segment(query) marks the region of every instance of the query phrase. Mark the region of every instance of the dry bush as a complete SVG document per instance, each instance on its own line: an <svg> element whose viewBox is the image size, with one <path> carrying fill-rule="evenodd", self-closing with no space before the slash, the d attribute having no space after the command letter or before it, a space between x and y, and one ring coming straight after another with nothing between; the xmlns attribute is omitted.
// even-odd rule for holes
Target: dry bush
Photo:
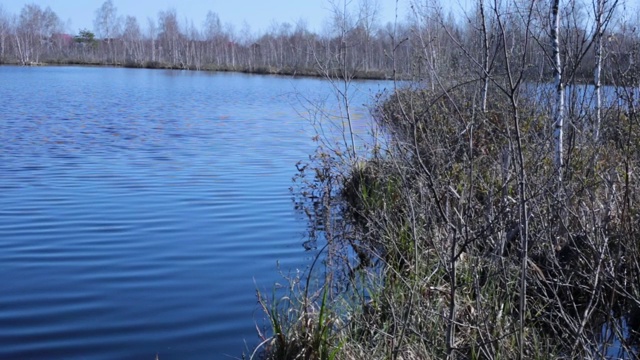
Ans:
<svg viewBox="0 0 640 360"><path fill-rule="evenodd" d="M637 232L639 188L635 180L638 164L638 116L622 107L608 109L601 142L595 143L582 136L578 125L568 148L563 182L559 185L551 158L552 148L546 118L534 101L520 103L524 166L527 174L526 199L519 198L511 111L505 98L494 97L486 114L474 111L472 88L458 87L444 95L421 90L403 90L386 98L377 108L377 118L390 137L387 147L354 164L323 147L300 172L297 204L309 217L315 245L323 245L324 297L300 297L293 308L306 309L312 303L341 321L342 327L306 327L323 330L324 347L337 349L330 358L343 359L385 358L400 359L436 359L450 357L476 359L517 358L521 349L526 358L577 358L632 357L637 345L640 302L640 245ZM522 250L522 226L517 207L525 200L528 207L528 251ZM305 345L297 355L273 358L328 358L327 352ZM296 331L288 343L311 343L304 338L318 336ZM526 313L519 314L523 276L526 282ZM300 328L300 317L293 318L291 327ZM528 266L522 273L523 255Z"/></svg>

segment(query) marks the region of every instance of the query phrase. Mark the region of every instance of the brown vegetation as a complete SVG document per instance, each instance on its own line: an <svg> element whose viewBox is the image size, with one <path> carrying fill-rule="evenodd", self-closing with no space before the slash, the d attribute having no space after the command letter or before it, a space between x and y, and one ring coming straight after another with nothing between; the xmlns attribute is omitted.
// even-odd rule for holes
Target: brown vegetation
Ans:
<svg viewBox="0 0 640 360"><path fill-rule="evenodd" d="M291 279L292 289L285 302L260 298L270 320L280 324L271 337L263 333L264 357L276 359L478 359L637 358L640 329L640 252L638 218L640 151L637 88L640 84L639 73L623 62L601 69L613 84L602 93L602 105L595 106L596 88L580 86L577 74L597 36L556 37L551 30L552 7L531 2L508 4L485 2L485 8L470 19L473 37L462 40L437 12L425 15L440 26L422 33L424 56L416 60L416 82L381 95L373 112L386 141L375 144L367 154L340 150L351 146L347 139L341 148L322 141L317 152L296 178L297 206L309 216L311 236L324 258L322 271L311 271L300 279ZM449 64L427 56L447 37L454 42L460 70L443 74ZM531 80L530 65L539 59L556 73L556 84L551 87L552 72L541 71L540 82ZM565 34L571 34L572 15L562 8ZM595 7L614 14L616 1ZM564 104L556 100L559 87L567 91ZM548 44L554 44L563 56L560 63ZM562 106L564 124L558 128L557 111ZM295 348L301 338L318 340ZM579 7L578 1L563 4L572 9Z"/></svg>

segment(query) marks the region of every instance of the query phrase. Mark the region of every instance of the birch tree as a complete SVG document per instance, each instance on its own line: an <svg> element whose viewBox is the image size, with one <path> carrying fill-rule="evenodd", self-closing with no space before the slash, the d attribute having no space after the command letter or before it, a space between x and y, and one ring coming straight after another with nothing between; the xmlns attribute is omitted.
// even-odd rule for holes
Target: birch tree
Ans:
<svg viewBox="0 0 640 360"><path fill-rule="evenodd" d="M157 27L155 22L153 18L149 17L147 20L147 35L149 39L151 57L151 61L155 63L157 60L156 48L157 32Z"/></svg>
<svg viewBox="0 0 640 360"><path fill-rule="evenodd" d="M372 37L377 26L379 11L380 13L380 5L378 0L360 0L359 5L359 14L358 25L362 27L364 39L360 42L364 45L364 58L363 62L365 70L369 70L371 66L373 56L371 55Z"/></svg>
<svg viewBox="0 0 640 360"><path fill-rule="evenodd" d="M142 33L140 27L136 18L132 16L127 16L125 22L125 26L123 34L124 46L125 44L126 60L124 61L130 61L136 64L142 63L143 50L142 45Z"/></svg>
<svg viewBox="0 0 640 360"><path fill-rule="evenodd" d="M602 18L604 10L604 0L595 0L596 4L595 14L596 24L596 39L595 60L594 83L596 97L594 135L594 141L598 142L599 136L599 130L601 122L601 109L602 105L601 92L601 79L602 63L603 41L603 33Z"/></svg>
<svg viewBox="0 0 640 360"><path fill-rule="evenodd" d="M51 35L56 32L60 31L61 25L59 18L49 7L44 10L37 5L33 4L29 4L24 7L20 14L15 34L16 45L19 57L21 63L26 65L32 62L39 63L41 54L46 46L50 43Z"/></svg>
<svg viewBox="0 0 640 360"><path fill-rule="evenodd" d="M600 135L600 130L602 119L602 99L601 80L602 66L605 55L604 54L604 48L603 44L604 34L613 14L618 4L618 0L614 0L608 7L610 0L594 0L594 9L596 26L595 37L595 56L594 83L596 99L595 112L595 122L593 132L594 141L598 142Z"/></svg>
<svg viewBox="0 0 640 360"><path fill-rule="evenodd" d="M551 0L551 25L550 34L552 50L553 69L555 96L553 115L555 151L554 162L557 169L559 182L562 182L563 150L563 139L564 113L565 107L564 102L565 98L564 94L565 90L563 79L563 71L560 53L559 33L560 21L560 13L559 8L560 4L560 0Z"/></svg>
<svg viewBox="0 0 640 360"><path fill-rule="evenodd" d="M116 35L117 24L118 20L117 15L117 9L114 5L112 0L106 0L96 12L96 17L94 21L94 26L96 34L104 41L107 43L108 57L111 57L112 62L115 62L115 51L113 45L113 39Z"/></svg>
<svg viewBox="0 0 640 360"><path fill-rule="evenodd" d="M221 51L220 48L220 43L223 31L222 24L219 17L217 13L210 11L207 14L206 19L204 25L204 34L207 44L208 51L207 52L207 58L210 63L215 63L218 67L222 62L219 55Z"/></svg>
<svg viewBox="0 0 640 360"><path fill-rule="evenodd" d="M174 8L167 11L161 11L159 14L159 27L160 29L159 40L163 49L168 55L168 59L165 60L171 64L180 64L180 50L179 46L182 35L180 31L180 27L177 18L177 14Z"/></svg>
<svg viewBox="0 0 640 360"><path fill-rule="evenodd" d="M9 36L10 24L9 18L1 4L0 5L0 63L4 62L7 45L7 41L6 41Z"/></svg>
<svg viewBox="0 0 640 360"><path fill-rule="evenodd" d="M484 0L478 0L478 9L479 13L481 29L482 43L482 63L483 71L482 76L483 80L482 101L482 110L485 114L487 111L487 102L490 78L490 74L491 70L489 48L490 45L489 40L489 35L487 25L487 17L484 6Z"/></svg>

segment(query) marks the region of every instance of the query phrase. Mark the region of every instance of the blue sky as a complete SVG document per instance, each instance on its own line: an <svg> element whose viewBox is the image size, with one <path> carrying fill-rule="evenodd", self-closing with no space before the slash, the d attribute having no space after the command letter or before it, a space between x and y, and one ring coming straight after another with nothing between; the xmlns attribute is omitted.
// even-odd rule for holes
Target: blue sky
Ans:
<svg viewBox="0 0 640 360"><path fill-rule="evenodd" d="M223 24L228 23L232 24L237 32L241 31L246 20L253 32L267 31L274 21L295 23L300 19L305 19L311 31L321 31L330 14L329 3L325 0L112 0L120 16L135 15L143 28L146 29L148 16L157 21L158 12L174 8L181 22L187 19L193 22L200 29L209 10L217 12ZM68 26L67 32L77 33L79 29L93 30L93 22L96 11L106 0L0 0L0 5L10 14L17 15L25 4L35 3L45 9L48 5ZM379 0L382 12L380 18L381 22L393 21L395 12L396 0ZM402 10L401 20L407 10ZM406 3L408 0L401 0L400 3Z"/></svg>

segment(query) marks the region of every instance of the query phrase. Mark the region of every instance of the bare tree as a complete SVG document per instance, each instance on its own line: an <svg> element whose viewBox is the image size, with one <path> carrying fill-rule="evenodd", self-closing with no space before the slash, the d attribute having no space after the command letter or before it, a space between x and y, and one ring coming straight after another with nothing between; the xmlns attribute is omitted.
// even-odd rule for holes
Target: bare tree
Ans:
<svg viewBox="0 0 640 360"><path fill-rule="evenodd" d="M237 39L235 31L235 27L230 23L226 23L224 27L224 41L222 45L224 50L223 50L225 62L225 65L231 69L236 69L237 51Z"/></svg>
<svg viewBox="0 0 640 360"><path fill-rule="evenodd" d="M603 39L604 33L603 24L604 6L605 0L595 0L595 10L596 32L595 36L596 38L595 61L594 84L596 96L595 115L595 123L593 133L594 141L598 142L599 136L599 130L601 122L601 109L602 105L601 90L601 76L602 68L603 46Z"/></svg>
<svg viewBox="0 0 640 360"><path fill-rule="evenodd" d="M351 1L343 0L340 4L339 0L329 1L333 9L333 25L337 35L336 50L330 57L329 66L318 63L319 67L325 78L330 80L341 104L340 111L340 118L346 121L348 128L347 132L350 142L348 143L346 139L345 130L342 131L344 142L349 151L351 161L355 162L357 158L350 108L350 88L354 73L354 65L349 63L351 58L350 53L352 44L348 43L349 39L348 34L354 28L354 24L350 10ZM334 71L339 75L335 79Z"/></svg>
<svg viewBox="0 0 640 360"><path fill-rule="evenodd" d="M186 40L183 46L185 47L184 51L185 63L186 68L190 69L201 70L203 63L203 54L204 50L202 45L201 47L203 37L200 31L196 27L192 21L186 21L184 27L186 30Z"/></svg>
<svg viewBox="0 0 640 360"><path fill-rule="evenodd" d="M222 63L222 59L220 57L221 49L223 41L223 30L221 21L217 13L210 11L207 14L204 26L204 34L207 44L207 58L210 63L214 63L218 66Z"/></svg>
<svg viewBox="0 0 640 360"><path fill-rule="evenodd" d="M478 0L478 4L479 20L481 27L482 55L482 73L481 75L483 79L482 102L482 111L486 113L487 111L487 102L491 72L490 53L490 36L487 22L487 15L485 11L484 2L486 0Z"/></svg>
<svg viewBox="0 0 640 360"><path fill-rule="evenodd" d="M53 33L60 31L62 25L57 15L49 8L43 10L37 5L31 4L23 7L19 17L15 35L19 58L21 63L26 65L32 62L39 63L42 52L50 47L51 43L51 37Z"/></svg>
<svg viewBox="0 0 640 360"><path fill-rule="evenodd" d="M123 38L125 50L125 62L131 62L137 64L142 64L143 52L142 33L140 27L136 18L128 15L125 21L125 26L123 34Z"/></svg>
<svg viewBox="0 0 640 360"><path fill-rule="evenodd" d="M157 34L157 29L156 24L153 18L149 17L147 20L147 35L150 41L149 41L151 57L151 61L155 63L157 60L156 46Z"/></svg>
<svg viewBox="0 0 640 360"><path fill-rule="evenodd" d="M359 0L358 26L362 28L362 31L364 38L360 41L364 48L363 55L363 63L365 72L369 70L373 61L371 50L372 44L371 44L373 35L375 32L378 25L378 20L380 9L380 4L378 0Z"/></svg>
<svg viewBox="0 0 640 360"><path fill-rule="evenodd" d="M565 103L565 85L563 79L563 70L560 53L559 30L560 32L560 0L551 0L551 22L550 37L553 55L553 66L555 97L553 116L555 151L554 160L558 173L558 178L561 183L562 180L563 152L563 136Z"/></svg>
<svg viewBox="0 0 640 360"><path fill-rule="evenodd" d="M422 73L426 71L426 81L431 90L435 90L438 86L438 82L449 77L443 76L448 71L452 71L452 65L450 61L451 48L456 46L449 46L444 38L452 38L451 34L447 34L446 29L453 29L453 24L446 23L442 12L442 8L437 0L429 0L424 2L412 1L412 10L413 22L411 31L412 35L412 45L415 50L421 54L417 57L422 60L419 64L418 71L418 76L423 76ZM407 60L413 58L409 54Z"/></svg>
<svg viewBox="0 0 640 360"><path fill-rule="evenodd" d="M112 0L106 0L96 12L96 17L94 21L94 28L96 33L101 39L107 43L108 57L110 57L112 62L116 61L115 56L116 58L113 41L117 34L118 24L117 9L114 5Z"/></svg>
<svg viewBox="0 0 640 360"><path fill-rule="evenodd" d="M10 29L10 19L8 15L0 3L0 63L4 63L5 55L7 48L7 38L9 37Z"/></svg>
<svg viewBox="0 0 640 360"><path fill-rule="evenodd" d="M600 130L602 119L602 97L601 80L602 66L605 55L603 44L605 31L618 4L618 0L594 0L594 8L596 28L594 36L595 38L595 57L594 84L596 97L595 114L595 122L593 132L594 141L598 142L600 135Z"/></svg>
<svg viewBox="0 0 640 360"><path fill-rule="evenodd" d="M180 43L182 36L175 9L171 9L166 11L161 11L158 16L159 22L159 31L160 29L159 39L160 45L168 58L164 58L168 63L176 65L181 62Z"/></svg>

